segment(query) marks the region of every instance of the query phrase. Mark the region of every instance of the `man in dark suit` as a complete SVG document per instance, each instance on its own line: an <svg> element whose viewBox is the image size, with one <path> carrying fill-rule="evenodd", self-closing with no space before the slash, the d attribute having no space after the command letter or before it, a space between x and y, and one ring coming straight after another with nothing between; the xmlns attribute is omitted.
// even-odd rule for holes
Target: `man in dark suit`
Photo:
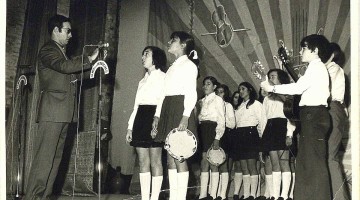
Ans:
<svg viewBox="0 0 360 200"><path fill-rule="evenodd" d="M76 118L76 89L77 75L81 73L83 63L84 65L84 70L91 68L91 63L97 58L99 51L97 49L89 56L83 58L80 56L69 59L65 52L66 46L71 37L71 24L69 18L60 15L56 15L48 21L48 31L51 36L51 40L41 47L38 57L38 71L40 90L38 113L38 132L35 138L34 153L34 157L30 171L26 192L25 199L47 199L52 194L53 184L55 180L62 157L65 140L69 124Z"/></svg>

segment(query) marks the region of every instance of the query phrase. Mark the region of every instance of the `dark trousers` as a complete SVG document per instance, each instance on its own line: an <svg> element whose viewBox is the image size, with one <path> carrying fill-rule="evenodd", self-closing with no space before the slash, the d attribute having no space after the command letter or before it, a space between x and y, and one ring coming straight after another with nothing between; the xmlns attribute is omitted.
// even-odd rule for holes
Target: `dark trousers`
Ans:
<svg viewBox="0 0 360 200"><path fill-rule="evenodd" d="M326 107L320 106L307 106L301 108L300 112L301 130L298 150L298 154L296 160L296 174L294 196L294 200L330 200L331 198L330 182L327 158L327 138L330 125L330 116Z"/></svg>
<svg viewBox="0 0 360 200"><path fill-rule="evenodd" d="M47 199L52 193L53 185L58 172L58 170L62 157L64 145L69 123L43 122L39 122L38 132L35 138L34 152L34 156L31 167L26 190L25 200L40 199Z"/></svg>
<svg viewBox="0 0 360 200"><path fill-rule="evenodd" d="M328 158L330 175L331 179L333 199L338 200L347 200L351 199L350 196L346 181L345 183L345 178L343 174L343 167L340 160L338 156L339 147L340 147L344 132L345 132L347 117L344 109L344 105L339 102L331 101L329 111L331 118L331 130L328 142Z"/></svg>

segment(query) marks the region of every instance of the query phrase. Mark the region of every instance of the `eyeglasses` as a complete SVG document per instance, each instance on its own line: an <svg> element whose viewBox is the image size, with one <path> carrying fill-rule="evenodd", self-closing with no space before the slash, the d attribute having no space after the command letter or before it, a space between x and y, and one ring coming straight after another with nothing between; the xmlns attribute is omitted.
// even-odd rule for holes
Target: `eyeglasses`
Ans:
<svg viewBox="0 0 360 200"><path fill-rule="evenodd" d="M68 34L72 33L71 32L71 28L61 28L67 31L65 32Z"/></svg>

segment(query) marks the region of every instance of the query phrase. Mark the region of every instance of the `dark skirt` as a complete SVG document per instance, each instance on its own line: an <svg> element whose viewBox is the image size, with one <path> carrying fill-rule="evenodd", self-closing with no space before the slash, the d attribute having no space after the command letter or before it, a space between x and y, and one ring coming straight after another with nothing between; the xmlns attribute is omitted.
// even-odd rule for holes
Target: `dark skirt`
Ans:
<svg viewBox="0 0 360 200"><path fill-rule="evenodd" d="M262 144L261 151L266 152L280 150L288 150L288 148L286 145L287 124L287 119L285 118L271 118L273 119L268 119L261 141Z"/></svg>
<svg viewBox="0 0 360 200"><path fill-rule="evenodd" d="M220 145L221 147L227 155L231 158L230 154L229 153L231 149L231 134L230 132L234 130L226 127L225 130L224 134L223 135L220 140Z"/></svg>
<svg viewBox="0 0 360 200"><path fill-rule="evenodd" d="M166 96L163 102L159 121L158 126L158 132L154 140L157 142L165 144L164 143L166 138L169 132L173 129L178 127L183 116L184 106L184 95L177 95L175 96ZM196 127L196 121L195 119L194 110L193 110L188 120L188 127L187 129L191 131L195 136L198 141L198 137Z"/></svg>
<svg viewBox="0 0 360 200"><path fill-rule="evenodd" d="M152 124L154 115L156 110L156 106L154 105L140 105L138 108L134 121L132 136L132 140L130 143L131 146L138 147L146 148L155 147L160 147L163 145L160 143L156 143L151 137Z"/></svg>
<svg viewBox="0 0 360 200"><path fill-rule="evenodd" d="M259 150L260 140L257 128L254 126L250 127L243 127L237 128L233 131L230 132L231 142L231 149L229 153L230 156L235 160L257 159L259 154Z"/></svg>
<svg viewBox="0 0 360 200"><path fill-rule="evenodd" d="M202 121L200 124L199 141L200 147L199 147L201 152L207 152L207 151L212 145L216 135L216 128L217 124L216 122L208 121Z"/></svg>

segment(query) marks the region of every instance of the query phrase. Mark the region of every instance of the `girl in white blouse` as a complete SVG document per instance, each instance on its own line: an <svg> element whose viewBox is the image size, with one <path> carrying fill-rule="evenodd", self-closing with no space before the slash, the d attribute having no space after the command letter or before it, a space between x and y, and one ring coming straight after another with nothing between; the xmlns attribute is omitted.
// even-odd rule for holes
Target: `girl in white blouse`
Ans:
<svg viewBox="0 0 360 200"><path fill-rule="evenodd" d="M266 118L264 110L261 103L256 100L257 96L257 92L251 84L247 82L240 83L238 88L240 93L239 106L235 109L236 128L237 126L235 133L231 135L233 136L232 143L232 152L234 152L234 156L233 158L235 162L240 162L242 170L243 177L244 193L244 199L248 198L253 200L256 196L256 192L258 187L258 173L256 165L256 161L259 155L259 150L260 138L262 135L266 122Z"/></svg>
<svg viewBox="0 0 360 200"><path fill-rule="evenodd" d="M227 156L225 162L221 165L219 166L220 176L220 181L218 191L217 199L226 199L227 190L229 181L229 172L231 172L231 167L233 163L232 160L232 155L229 155L230 145L231 147L231 141L230 132L231 130L232 132L235 127L235 120L234 109L231 103L230 102L230 91L227 85L223 84L220 84L220 86L216 88L216 89L215 93L224 100L225 114L225 131L223 136L220 141L220 145L223 149L225 152Z"/></svg>
<svg viewBox="0 0 360 200"><path fill-rule="evenodd" d="M167 61L165 52L158 47L148 46L144 48L142 55L142 63L146 71L144 78L139 82L135 100L134 109L128 122L128 129L126 137L126 140L130 145L135 147L139 158L141 195L143 200L148 200L150 196L150 185L152 185L151 200L158 200L163 178L163 171L161 157L162 148L163 144L153 140L154 135L151 135L153 119L156 111L160 109L157 105L163 98L165 78L165 73L164 73Z"/></svg>
<svg viewBox="0 0 360 200"><path fill-rule="evenodd" d="M194 113L194 109L197 99L197 95L196 86L198 74L198 70L197 66L199 62L196 51L194 50L195 46L194 38L188 33L181 31L176 31L171 34L168 44L168 52L174 55L176 58L175 62L170 66L165 76L165 97L160 105L161 107L161 113L157 111L154 118L153 129L154 134L156 134L155 141L164 143L165 140L168 134L172 129L177 128L181 131L188 129L196 135L196 122ZM175 159L168 153L167 156L169 179L170 193L170 200L185 200L186 198L189 175L187 160L181 162Z"/></svg>
<svg viewBox="0 0 360 200"><path fill-rule="evenodd" d="M264 98L263 104L267 118L267 122L262 139L263 143L264 151L269 153L272 166L273 194L276 200L279 198L279 194L283 199L288 199L288 195L290 187L292 175L291 175L289 163L289 152L288 148L292 143L292 138L295 128L295 124L286 118L283 111L284 107L284 97L280 95L271 93ZM278 69L271 69L267 75L269 80L273 82L276 85L291 83L288 75L285 71ZM282 187L281 193L280 195L280 190Z"/></svg>
<svg viewBox="0 0 360 200"><path fill-rule="evenodd" d="M216 197L219 180L219 174L218 167L209 163L206 157L206 153L212 146L215 150L219 149L220 143L220 139L224 133L225 127L225 110L224 103L223 99L215 94L215 89L219 84L215 78L211 76L207 76L203 81L203 89L205 97L201 99L200 103L201 107L200 113L198 117L200 126L199 127L200 132L199 135L199 139L200 149L202 152L201 168L200 183L201 188L200 191L199 199L207 199L207 187L209 180L209 167L211 170L211 176L210 195L214 200Z"/></svg>

